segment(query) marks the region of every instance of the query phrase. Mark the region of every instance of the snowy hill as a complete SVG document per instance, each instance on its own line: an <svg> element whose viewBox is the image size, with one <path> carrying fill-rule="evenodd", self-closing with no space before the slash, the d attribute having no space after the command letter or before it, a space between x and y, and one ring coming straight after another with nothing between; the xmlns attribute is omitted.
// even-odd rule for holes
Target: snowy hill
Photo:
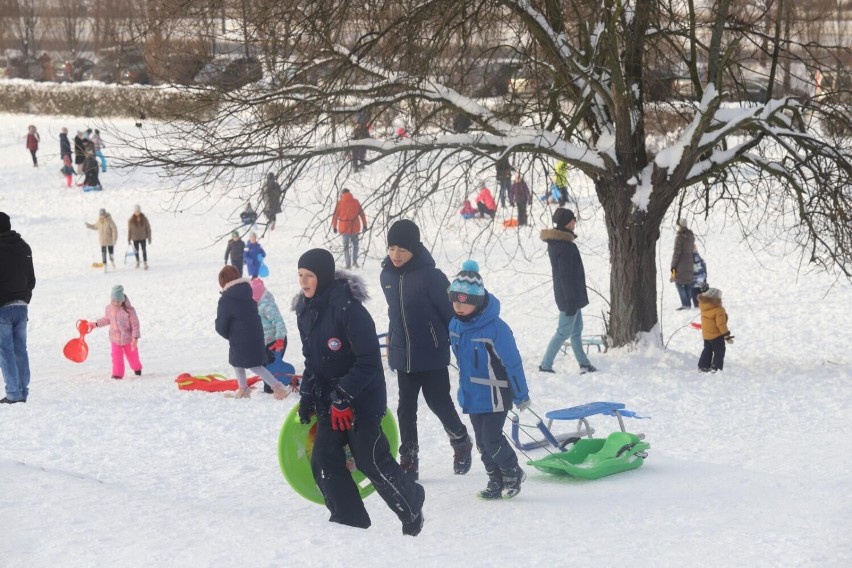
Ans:
<svg viewBox="0 0 852 568"><path fill-rule="evenodd" d="M241 197L197 196L174 212L170 181L144 171L111 170L101 176L106 191L86 194L64 186L58 155L58 131L89 126L83 118L0 115L0 208L33 249L38 283L30 307L29 344L32 379L29 403L0 407L0 565L5 567L90 566L488 566L492 565L773 566L847 566L852 554L848 533L852 526L852 429L846 415L852 403L852 329L845 314L852 301L852 285L802 270L778 248L751 252L722 216L693 220L712 285L722 290L736 344L729 346L725 371L707 376L696 371L702 337L688 325L698 311L679 312L675 285L660 282L661 337L667 349L648 339L635 349L589 355L601 372L580 376L572 357L557 356L555 376L536 371L557 320L548 262L538 234L547 215L539 204L533 206L534 227L481 236L482 222L452 219L439 228L425 212L417 219L440 267L450 276L469 255L480 262L486 287L498 297L523 355L534 408L541 412L596 401L619 401L653 419L625 422L629 430L644 433L652 449L643 468L592 482L560 478L526 467L528 478L518 498L484 503L473 496L487 481L478 459L467 476L452 475L452 452L439 422L420 402L421 480L427 494L424 531L416 538L402 537L397 519L376 495L366 500L374 525L366 531L329 524L326 510L299 497L284 481L276 459L277 431L297 397L278 402L258 392L249 400L227 400L219 394L179 392L173 380L180 372L233 374L227 363L227 345L213 329L225 243L217 240L234 226ZM286 359L301 370L299 337L288 300L297 293L296 260L308 247L329 245L340 259L340 239L314 224L331 214L310 204L325 180L308 180L289 193L276 230L262 239L272 273L265 283L281 305L290 333ZM97 330L87 337L91 354L83 365L64 360L61 347L75 335L75 321L100 317L116 283L122 283L141 317L143 376L111 381L107 331ZM578 231L592 302L584 311L587 334L601 333L609 282L606 233L586 188L581 191ZM387 327L386 305L377 285L386 227L369 207L369 256L362 271L373 295L367 306L381 330ZM126 222L137 202L152 222L148 272L125 260ZM85 228L104 206L120 227L115 272L90 267L100 257L96 233ZM23 139L30 122L41 131L40 169L32 169ZM382 170L374 165L349 187L363 201ZM667 275L674 233L673 222L659 245L660 273ZM591 421L600 434L618 426L609 417ZM390 406L395 409L395 377L387 372ZM134 129L132 121L117 121L112 127Z"/></svg>

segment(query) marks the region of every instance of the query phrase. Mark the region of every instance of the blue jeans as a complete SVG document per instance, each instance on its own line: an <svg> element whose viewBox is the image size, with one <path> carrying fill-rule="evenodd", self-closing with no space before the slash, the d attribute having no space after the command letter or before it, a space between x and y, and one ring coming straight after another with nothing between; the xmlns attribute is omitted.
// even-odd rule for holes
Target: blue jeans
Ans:
<svg viewBox="0 0 852 568"><path fill-rule="evenodd" d="M357 265L359 250L359 233L351 234L343 233L342 235L344 251L345 268L350 268L353 260ZM351 244L351 257L350 254L350 242Z"/></svg>
<svg viewBox="0 0 852 568"><path fill-rule="evenodd" d="M691 284L684 284L676 283L677 290L680 298L682 308L690 308L692 299L692 288Z"/></svg>
<svg viewBox="0 0 852 568"><path fill-rule="evenodd" d="M561 311L559 313L558 325L556 332L548 345L541 363L542 369L553 369L553 363L556 356L566 340L570 339L573 352L579 365L589 365L590 362L582 346L582 336L583 326L582 311L578 310L573 316Z"/></svg>
<svg viewBox="0 0 852 568"><path fill-rule="evenodd" d="M102 150L96 150L95 155L99 158L100 162L101 171L106 173L107 169L107 161L104 154L103 154Z"/></svg>
<svg viewBox="0 0 852 568"><path fill-rule="evenodd" d="M28 396L28 387L30 380L30 371L26 343L27 318L28 308L27 304L15 304L0 307L0 366L5 382L6 397L12 401L19 401L26 400Z"/></svg>

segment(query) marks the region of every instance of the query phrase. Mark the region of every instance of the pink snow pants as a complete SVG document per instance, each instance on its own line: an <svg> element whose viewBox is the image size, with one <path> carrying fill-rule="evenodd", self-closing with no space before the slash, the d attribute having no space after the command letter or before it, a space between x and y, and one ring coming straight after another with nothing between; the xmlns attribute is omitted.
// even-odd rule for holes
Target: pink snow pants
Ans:
<svg viewBox="0 0 852 568"><path fill-rule="evenodd" d="M124 345L119 345L115 343L111 343L112 371L112 376L115 377L123 378L124 374L124 357L126 356L130 367L134 371L141 371L142 367L139 357L138 349L134 350L130 344Z"/></svg>

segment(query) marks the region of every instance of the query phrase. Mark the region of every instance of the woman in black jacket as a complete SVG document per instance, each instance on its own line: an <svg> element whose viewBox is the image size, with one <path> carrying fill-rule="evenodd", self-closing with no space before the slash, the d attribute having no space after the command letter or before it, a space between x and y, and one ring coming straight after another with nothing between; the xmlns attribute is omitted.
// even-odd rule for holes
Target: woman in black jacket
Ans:
<svg viewBox="0 0 852 568"><path fill-rule="evenodd" d="M449 437L454 453L453 467L456 474L465 474L470 470L472 444L466 427L462 422L451 397L448 367L450 362L449 323L455 314L447 294L449 282L445 274L437 268L431 254L421 243L419 229L411 220L399 220L392 225L388 232L388 256L382 264L383 268L380 278L388 306L389 325L388 342L388 358L391 369L396 369L399 388L398 418L400 429L400 466L417 480L419 474L417 416L419 396L421 391L430 410L438 417Z"/></svg>
<svg viewBox="0 0 852 568"><path fill-rule="evenodd" d="M314 478L331 514L329 521L366 529L371 523L356 485L346 466L345 446L349 446L357 467L372 483L378 493L402 522L402 534L417 536L423 525L422 505L425 499L425 490L402 471L391 455L388 441L380 426L387 406L386 386L374 321L362 304L367 297L362 278L346 273L335 274L334 257L325 249L312 249L301 256L298 263L300 295L293 301L306 362L300 387L301 398L298 416L303 423L309 423L311 414L317 414L317 431L311 461Z"/></svg>

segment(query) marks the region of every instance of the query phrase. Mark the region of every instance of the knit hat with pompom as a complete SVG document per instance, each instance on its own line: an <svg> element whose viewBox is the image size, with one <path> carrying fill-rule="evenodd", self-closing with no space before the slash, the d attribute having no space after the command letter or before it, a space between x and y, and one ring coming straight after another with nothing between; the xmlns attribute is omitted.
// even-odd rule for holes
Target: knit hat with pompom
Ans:
<svg viewBox="0 0 852 568"><path fill-rule="evenodd" d="M479 307L485 303L486 293L483 280L479 272L479 266L477 262L472 260L468 260L463 263L460 271L455 277L450 286L448 293L451 302L456 302L473 305Z"/></svg>

